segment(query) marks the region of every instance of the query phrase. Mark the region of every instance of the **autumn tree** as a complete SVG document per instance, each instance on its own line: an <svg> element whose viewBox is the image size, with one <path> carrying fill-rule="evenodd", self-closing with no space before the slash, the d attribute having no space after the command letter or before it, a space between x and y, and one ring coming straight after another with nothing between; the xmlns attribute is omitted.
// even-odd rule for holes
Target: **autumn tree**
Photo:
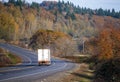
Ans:
<svg viewBox="0 0 120 82"><path fill-rule="evenodd" d="M23 16L21 10L20 12L20 7L17 6L16 8L15 6L11 4L11 5L8 6L6 11L10 14L12 15L14 20L17 25L18 28L15 30L17 31L15 35L16 36L16 40L19 40L20 37L22 32L21 29L22 29L24 24L23 21Z"/></svg>
<svg viewBox="0 0 120 82"><path fill-rule="evenodd" d="M111 32L111 36L113 48L113 52L114 58L117 57L115 58L120 57L120 29L118 28L113 29L112 27Z"/></svg>
<svg viewBox="0 0 120 82"><path fill-rule="evenodd" d="M42 48L51 46L50 45L50 44L54 43L54 42L57 38L65 36L64 35L64 34L60 32L55 32L51 30L46 30L40 29L42 30L39 30L32 36L30 45L34 47L36 46L38 48Z"/></svg>
<svg viewBox="0 0 120 82"><path fill-rule="evenodd" d="M73 46L75 45L71 38L67 35L61 32L55 32L51 30L41 30L43 29L39 30L32 36L31 40L30 45L33 49L44 48L50 48L52 53L54 53L52 54L59 56L57 55L61 56L59 55L63 56L64 54L64 56L73 55L73 53L74 53L76 48Z"/></svg>
<svg viewBox="0 0 120 82"><path fill-rule="evenodd" d="M18 26L11 14L10 14L6 12L1 12L0 15L0 38L3 39L7 40L7 41L11 40L9 41L14 40L16 40L16 35L18 31L17 32Z"/></svg>
<svg viewBox="0 0 120 82"><path fill-rule="evenodd" d="M119 44L120 40L120 29L118 28L105 28L101 30L99 34L95 39L91 41L91 43L94 47L93 50L94 48L93 52L94 50L94 56L93 56L96 70L95 73L95 81L93 82L118 82L120 81L119 77L120 75L119 71L120 71L119 67L120 69L120 42ZM97 60L97 61L94 60L98 59Z"/></svg>
<svg viewBox="0 0 120 82"><path fill-rule="evenodd" d="M97 42L98 44L97 45L99 50L96 51L99 51L95 53L98 53L98 57L100 60L104 60L113 58L113 49L112 51L113 47L112 42L109 29L104 29L100 34L98 37L99 37Z"/></svg>
<svg viewBox="0 0 120 82"><path fill-rule="evenodd" d="M62 57L72 56L79 51L78 50L78 49L75 41L71 40L71 38L64 37L60 37L62 38L57 39L54 44L53 47L54 51L53 49L54 53L54 55L56 55Z"/></svg>
<svg viewBox="0 0 120 82"><path fill-rule="evenodd" d="M96 40L95 38L96 45L95 45L97 50L95 50L96 52L94 53L98 56L99 60L107 60L112 59L116 57L119 57L120 50L119 52L120 47L118 46L120 46L119 42L120 40L120 36L119 38L120 34L120 29L118 28L107 28L102 30L101 31L99 35L98 36Z"/></svg>
<svg viewBox="0 0 120 82"><path fill-rule="evenodd" d="M36 30L37 25L36 27L37 23L36 25L37 20L36 15L37 11L31 8L27 9L23 8L25 9L22 9L22 14L21 17L22 15L21 20L20 24L21 22L20 27L20 33L21 31L20 37L21 39L26 38L30 39L29 38L33 35L34 32L35 34Z"/></svg>

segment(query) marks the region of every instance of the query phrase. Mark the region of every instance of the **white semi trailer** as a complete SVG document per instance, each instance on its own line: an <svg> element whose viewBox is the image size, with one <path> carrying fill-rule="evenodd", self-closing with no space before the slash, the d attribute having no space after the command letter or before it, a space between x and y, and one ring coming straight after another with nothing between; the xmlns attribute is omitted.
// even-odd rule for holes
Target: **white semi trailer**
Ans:
<svg viewBox="0 0 120 82"><path fill-rule="evenodd" d="M50 53L50 49L38 49L38 64L41 65L50 65L51 63Z"/></svg>

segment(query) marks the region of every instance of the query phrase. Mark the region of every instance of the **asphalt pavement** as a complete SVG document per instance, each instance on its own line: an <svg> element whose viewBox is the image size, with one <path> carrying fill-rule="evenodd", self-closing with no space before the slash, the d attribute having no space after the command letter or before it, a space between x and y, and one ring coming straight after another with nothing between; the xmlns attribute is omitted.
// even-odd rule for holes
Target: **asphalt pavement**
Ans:
<svg viewBox="0 0 120 82"><path fill-rule="evenodd" d="M73 69L75 66L75 64L73 63L58 59L52 58L51 59L51 63L52 61L51 65L47 66L39 66L38 64L38 60L37 62L38 58L37 53L34 52L20 47L15 46L8 44L0 43L0 47L1 47L21 57L22 59L22 63L19 64L14 66L0 68L0 82L35 82L37 79L37 81L40 80L40 82L41 82L41 80L53 75L57 73L58 73L69 70Z"/></svg>

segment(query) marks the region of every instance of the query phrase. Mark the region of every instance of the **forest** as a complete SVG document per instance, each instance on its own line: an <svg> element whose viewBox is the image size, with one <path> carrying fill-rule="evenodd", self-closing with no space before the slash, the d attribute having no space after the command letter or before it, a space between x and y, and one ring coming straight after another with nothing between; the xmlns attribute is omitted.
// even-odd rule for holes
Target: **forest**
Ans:
<svg viewBox="0 0 120 82"><path fill-rule="evenodd" d="M110 10L105 11L104 9L93 10L85 8L76 7L75 5L70 2L65 3L64 1L54 2L48 1L44 1L40 4L33 2L32 4L26 3L25 4L25 0L10 0L6 3L0 3L0 29L1 27L0 34L0 39L2 39L10 41L18 41L22 39L28 39L38 30L42 28L43 29L47 29L51 30L58 31L65 33L75 38L79 38L86 37L88 38L96 35L96 31L97 31L96 27L98 28L105 27L105 25L111 22L114 27L119 27L120 21L119 23L119 18L120 12L115 12L114 8L110 13ZM105 12L109 14L110 15L105 14L103 15ZM118 24L114 24L114 22L118 22ZM116 18L113 18L114 17ZM101 23L103 24L100 24Z"/></svg>
<svg viewBox="0 0 120 82"><path fill-rule="evenodd" d="M4 41L18 45L21 45L28 48L29 47L35 50L39 48L49 48L52 50L52 54L55 56L63 57L64 56L72 56L79 53L83 54L87 54L91 55L91 57L90 61L93 65L94 66L96 71L95 72L95 82L118 82L120 81L119 77L120 75L119 70L120 72L120 66L119 68L120 62L120 12L115 12L115 10L114 9L110 10L103 10L102 8L94 10L87 8L81 8L80 6L76 6L72 3L70 2L58 1L59 2L53 1L44 1L41 3L32 2L32 4L26 3L25 0L8 0L10 1L4 3L0 2L0 42ZM110 71L113 70L113 72Z"/></svg>

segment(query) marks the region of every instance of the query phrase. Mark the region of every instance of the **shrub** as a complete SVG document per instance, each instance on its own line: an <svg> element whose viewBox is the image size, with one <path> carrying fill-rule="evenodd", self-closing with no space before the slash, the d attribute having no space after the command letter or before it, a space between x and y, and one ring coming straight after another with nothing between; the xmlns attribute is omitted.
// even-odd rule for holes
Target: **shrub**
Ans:
<svg viewBox="0 0 120 82"><path fill-rule="evenodd" d="M116 58L102 63L99 63L97 66L95 77L96 81L94 82L100 82L98 81L103 80L105 82L120 82L120 58Z"/></svg>

